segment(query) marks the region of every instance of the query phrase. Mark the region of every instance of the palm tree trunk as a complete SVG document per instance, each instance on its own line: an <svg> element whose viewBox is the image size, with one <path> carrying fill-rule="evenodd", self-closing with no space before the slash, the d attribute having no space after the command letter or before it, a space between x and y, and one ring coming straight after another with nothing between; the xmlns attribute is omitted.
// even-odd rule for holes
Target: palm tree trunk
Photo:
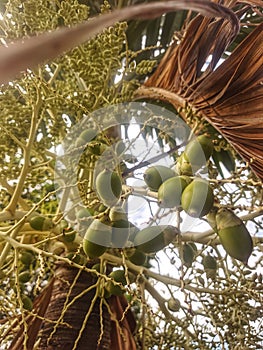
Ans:
<svg viewBox="0 0 263 350"><path fill-rule="evenodd" d="M40 341L38 347L39 350L66 350L73 349L82 350L86 349L95 350L106 350L110 349L110 331L111 325L110 316L104 305L100 306L100 299L94 300L96 289L95 287L88 291L86 290L95 283L95 277L91 274L83 271L81 272L77 269L68 265L61 264L56 271L51 298L45 314L45 320L40 331ZM67 308L67 305L75 298L76 298L72 304Z"/></svg>

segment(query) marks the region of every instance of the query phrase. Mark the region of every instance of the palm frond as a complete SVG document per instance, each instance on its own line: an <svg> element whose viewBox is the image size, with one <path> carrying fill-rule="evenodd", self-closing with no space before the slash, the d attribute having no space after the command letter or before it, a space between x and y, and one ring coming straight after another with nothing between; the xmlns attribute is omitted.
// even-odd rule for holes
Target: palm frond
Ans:
<svg viewBox="0 0 263 350"><path fill-rule="evenodd" d="M222 20L214 20L198 15L188 26L180 43L174 42L167 51L155 72L137 92L137 97L152 97L167 100L176 107L181 106L187 103L210 123L229 141L244 160L248 162L259 178L263 180L263 68L263 24L259 24L246 38L221 65L217 66L222 55L233 40L233 34L229 25ZM206 70L204 67L210 54L212 58Z"/></svg>

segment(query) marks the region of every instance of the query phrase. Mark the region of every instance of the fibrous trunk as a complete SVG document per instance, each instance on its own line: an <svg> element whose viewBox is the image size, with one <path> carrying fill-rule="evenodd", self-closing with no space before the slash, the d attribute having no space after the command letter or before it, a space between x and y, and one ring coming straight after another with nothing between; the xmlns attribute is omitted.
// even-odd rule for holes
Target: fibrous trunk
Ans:
<svg viewBox="0 0 263 350"><path fill-rule="evenodd" d="M95 277L91 274L63 264L57 268L51 297L49 305L45 314L45 319L40 332L40 342L38 346L38 350L60 350L78 349L105 350L110 348L110 316L104 305L100 304L100 298L94 299L96 288L88 289L95 284Z"/></svg>

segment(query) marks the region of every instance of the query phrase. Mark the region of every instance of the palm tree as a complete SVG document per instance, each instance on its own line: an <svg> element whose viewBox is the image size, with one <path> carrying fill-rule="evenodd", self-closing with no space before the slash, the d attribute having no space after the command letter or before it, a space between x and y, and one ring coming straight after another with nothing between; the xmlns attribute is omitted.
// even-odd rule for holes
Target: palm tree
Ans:
<svg viewBox="0 0 263 350"><path fill-rule="evenodd" d="M2 113L1 179L0 248L1 280L0 315L4 349L87 349L173 349L259 348L262 343L260 329L261 258L262 200L263 123L262 118L262 4L259 0L225 1L224 6L218 5L218 1L186 1L145 4L153 1L31 1L24 2L4 2L1 28L3 43L23 37L38 36L16 45L13 52L2 47L0 66L3 84L17 75L21 69L30 68L20 79L2 87L0 97ZM90 259L83 253L81 236L75 233L79 203L70 192L70 185L55 187L52 180L56 170L54 149L67 137L78 138L80 129L70 135L70 126L81 125L84 115L89 115L90 128L97 124L97 110L132 101L146 101L160 108L164 108L183 120L198 135L206 133L213 141L215 150L207 164L209 179L217 198L216 206L232 209L250 224L254 243L253 262L249 267L223 251L217 235L209 226L204 232L182 232L164 247L164 255L160 263L158 254L149 254L144 262L136 263L122 250L110 247L102 256ZM78 188L81 199L93 218L108 218L108 211L91 188L95 165L101 156L100 151L92 152L87 147L78 163ZM169 135L169 125L162 128L150 122L140 126L144 140L158 144L163 158L165 146L179 158L180 148ZM119 126L100 132L94 147L108 147L124 137ZM124 180L145 165L141 160L125 158L119 171ZM118 285L118 295L106 295L113 280L110 273L121 267L129 286ZM175 276L151 269L159 263L177 266ZM51 226L34 227L30 219L38 214ZM95 25L73 26L101 12ZM151 208L151 201L156 201L156 193L144 189L143 196ZM40 34L60 26L69 27L46 37ZM40 66L35 65L50 57L54 60ZM70 174L67 170L60 177L66 181ZM57 58L61 50L73 49ZM119 119L119 124L125 125L125 119ZM105 26L113 25L99 34ZM159 291L160 283L166 292ZM65 198L70 198L70 209ZM229 192L228 184L235 187ZM151 306L154 299L158 306Z"/></svg>

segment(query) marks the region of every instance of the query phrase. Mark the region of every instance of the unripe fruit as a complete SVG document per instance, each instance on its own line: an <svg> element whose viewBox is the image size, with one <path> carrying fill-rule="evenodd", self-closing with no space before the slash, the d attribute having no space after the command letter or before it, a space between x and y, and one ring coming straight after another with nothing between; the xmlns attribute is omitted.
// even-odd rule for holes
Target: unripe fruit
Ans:
<svg viewBox="0 0 263 350"><path fill-rule="evenodd" d="M114 281L119 283L123 286L124 286L128 283L127 282L125 275L125 271L123 270L118 269L113 271L109 274L109 277L114 280ZM110 292L110 294L118 296L122 295L124 293L124 289L120 286L113 283L114 282L109 281L106 285L106 289Z"/></svg>
<svg viewBox="0 0 263 350"><path fill-rule="evenodd" d="M106 211L107 210L107 206L105 206L105 205L101 203L98 208L97 211L100 213L102 213Z"/></svg>
<svg viewBox="0 0 263 350"><path fill-rule="evenodd" d="M62 238L65 243L70 243L74 241L76 237L76 231L75 231L71 228L67 228L69 229L65 229L63 233L63 237Z"/></svg>
<svg viewBox="0 0 263 350"><path fill-rule="evenodd" d="M91 224L87 230L83 239L83 249L85 253L88 257L92 259L101 256L107 249L110 246L111 242L111 238L112 232L111 227L106 225L102 223L98 220L94 220Z"/></svg>
<svg viewBox="0 0 263 350"><path fill-rule="evenodd" d="M146 260L146 255L144 253L137 249L135 249L133 254L132 255L128 257L129 261L136 265L141 266L145 264Z"/></svg>
<svg viewBox="0 0 263 350"><path fill-rule="evenodd" d="M78 210L76 214L77 219L81 219L90 217L91 215L90 211L86 208L82 208Z"/></svg>
<svg viewBox="0 0 263 350"><path fill-rule="evenodd" d="M98 296L101 298L107 299L108 298L112 295L108 289L105 288L107 287L105 287L103 282L101 283L99 283L97 287L98 291Z"/></svg>
<svg viewBox="0 0 263 350"><path fill-rule="evenodd" d="M205 165L207 161L213 153L214 147L211 139L204 135L201 135L196 138L190 141L187 145L184 152L180 156L177 160L176 171L181 175L185 175L192 176L196 172L203 166Z"/></svg>
<svg viewBox="0 0 263 350"><path fill-rule="evenodd" d="M86 231L92 222L93 220L91 212L93 210L85 208L82 208L78 210L76 214L76 217L78 221L78 226L77 230L80 236L82 237L84 236Z"/></svg>
<svg viewBox="0 0 263 350"><path fill-rule="evenodd" d="M99 263L95 264L90 268L94 270L95 270L99 273L101 273L101 264Z"/></svg>
<svg viewBox="0 0 263 350"><path fill-rule="evenodd" d="M105 206L114 206L118 201L120 197L122 190L122 183L121 179L117 173L109 170L104 170L100 173L99 173L96 179L95 183L96 189L98 196Z"/></svg>
<svg viewBox="0 0 263 350"><path fill-rule="evenodd" d="M169 310L173 312L178 312L180 310L181 306L181 304L179 300L175 298L171 298L168 300L168 304L167 305Z"/></svg>
<svg viewBox="0 0 263 350"><path fill-rule="evenodd" d="M20 273L19 272L18 279L20 283L24 283L28 282L31 278L31 274L30 271L26 270L27 271L24 271Z"/></svg>
<svg viewBox="0 0 263 350"><path fill-rule="evenodd" d="M76 141L76 146L80 146L84 145L89 142L93 140L96 136L97 135L97 131L93 129L86 129L79 135Z"/></svg>
<svg viewBox="0 0 263 350"><path fill-rule="evenodd" d="M253 250L253 242L251 237L243 221L230 210L225 208L218 209L216 216L216 221L218 232L219 237L222 244L225 250L231 257L241 261L246 264Z"/></svg>
<svg viewBox="0 0 263 350"><path fill-rule="evenodd" d="M67 258L77 264L82 265L85 263L85 259L83 255L81 254L79 254L75 252L71 252L67 254L66 258Z"/></svg>
<svg viewBox="0 0 263 350"><path fill-rule="evenodd" d="M173 241L178 233L177 228L169 225L160 225L158 226L154 226L148 227L138 232L135 237L134 242L134 246L141 251L146 254L155 253L163 248Z"/></svg>
<svg viewBox="0 0 263 350"><path fill-rule="evenodd" d="M209 255L205 255L202 260L202 264L203 264L207 279L208 278L215 279L217 275L217 261L213 256Z"/></svg>
<svg viewBox="0 0 263 350"><path fill-rule="evenodd" d="M50 230L53 226L53 225L52 221L48 218L44 216L35 216L30 219L29 223L32 228L39 231L46 231Z"/></svg>
<svg viewBox="0 0 263 350"><path fill-rule="evenodd" d="M112 209L111 207L109 214L109 218L112 222L117 221L124 220L128 220L127 214L125 212L121 207L113 207Z"/></svg>
<svg viewBox="0 0 263 350"><path fill-rule="evenodd" d="M162 183L168 179L175 176L175 172L171 169L165 166L159 165L158 165L147 168L144 174L144 180L151 191L158 191L159 188Z"/></svg>
<svg viewBox="0 0 263 350"><path fill-rule="evenodd" d="M181 202L181 197L183 192L186 187L191 181L192 180L187 181L187 177L185 176L177 176L175 177L169 178L169 179L162 183L163 184L159 187L158 194L158 200L160 207L169 208L177 207L180 206Z"/></svg>
<svg viewBox="0 0 263 350"><path fill-rule="evenodd" d="M96 155L102 155L104 151L108 148L106 144L99 141L94 140L88 143L88 150L91 154Z"/></svg>
<svg viewBox="0 0 263 350"><path fill-rule="evenodd" d="M34 260L34 256L32 252L31 254L31 251L23 251L20 256L20 260L25 266L29 266Z"/></svg>
<svg viewBox="0 0 263 350"><path fill-rule="evenodd" d="M213 152L214 148L214 146L210 138L205 135L201 135L196 138L190 141L187 145L184 152L185 158L188 161L193 165L200 168L201 167L206 164L207 160L209 159Z"/></svg>
<svg viewBox="0 0 263 350"><path fill-rule="evenodd" d="M118 221L114 221L112 224L112 243L113 247L119 248L123 248L127 242L130 234L131 229L133 226L129 221L125 220L120 220Z"/></svg>
<svg viewBox="0 0 263 350"><path fill-rule="evenodd" d="M23 306L24 309L30 311L33 309L33 303L31 299L27 296L26 295L22 295L21 298Z"/></svg>
<svg viewBox="0 0 263 350"><path fill-rule="evenodd" d="M195 169L191 164L185 157L185 155L183 152L177 159L176 165L175 168L176 173L180 174L179 175L191 176L200 168Z"/></svg>
<svg viewBox="0 0 263 350"><path fill-rule="evenodd" d="M114 146L114 150L117 156L118 156L122 155L125 150L126 150L126 146L124 142L121 140L117 142Z"/></svg>
<svg viewBox="0 0 263 350"><path fill-rule="evenodd" d="M200 218L205 215L210 211L213 206L214 202L214 198L213 191L208 181L204 179L200 178L196 178L187 186L183 192L181 199L182 207L188 215L194 217L198 217Z"/></svg>
<svg viewBox="0 0 263 350"><path fill-rule="evenodd" d="M191 245L192 244L185 243L182 248L182 256L181 258L184 265L189 268L192 264L194 260L195 254L195 252Z"/></svg>
<svg viewBox="0 0 263 350"><path fill-rule="evenodd" d="M202 264L203 264L205 270L210 269L216 270L217 268L217 262L215 258L210 255L205 255L202 260Z"/></svg>

